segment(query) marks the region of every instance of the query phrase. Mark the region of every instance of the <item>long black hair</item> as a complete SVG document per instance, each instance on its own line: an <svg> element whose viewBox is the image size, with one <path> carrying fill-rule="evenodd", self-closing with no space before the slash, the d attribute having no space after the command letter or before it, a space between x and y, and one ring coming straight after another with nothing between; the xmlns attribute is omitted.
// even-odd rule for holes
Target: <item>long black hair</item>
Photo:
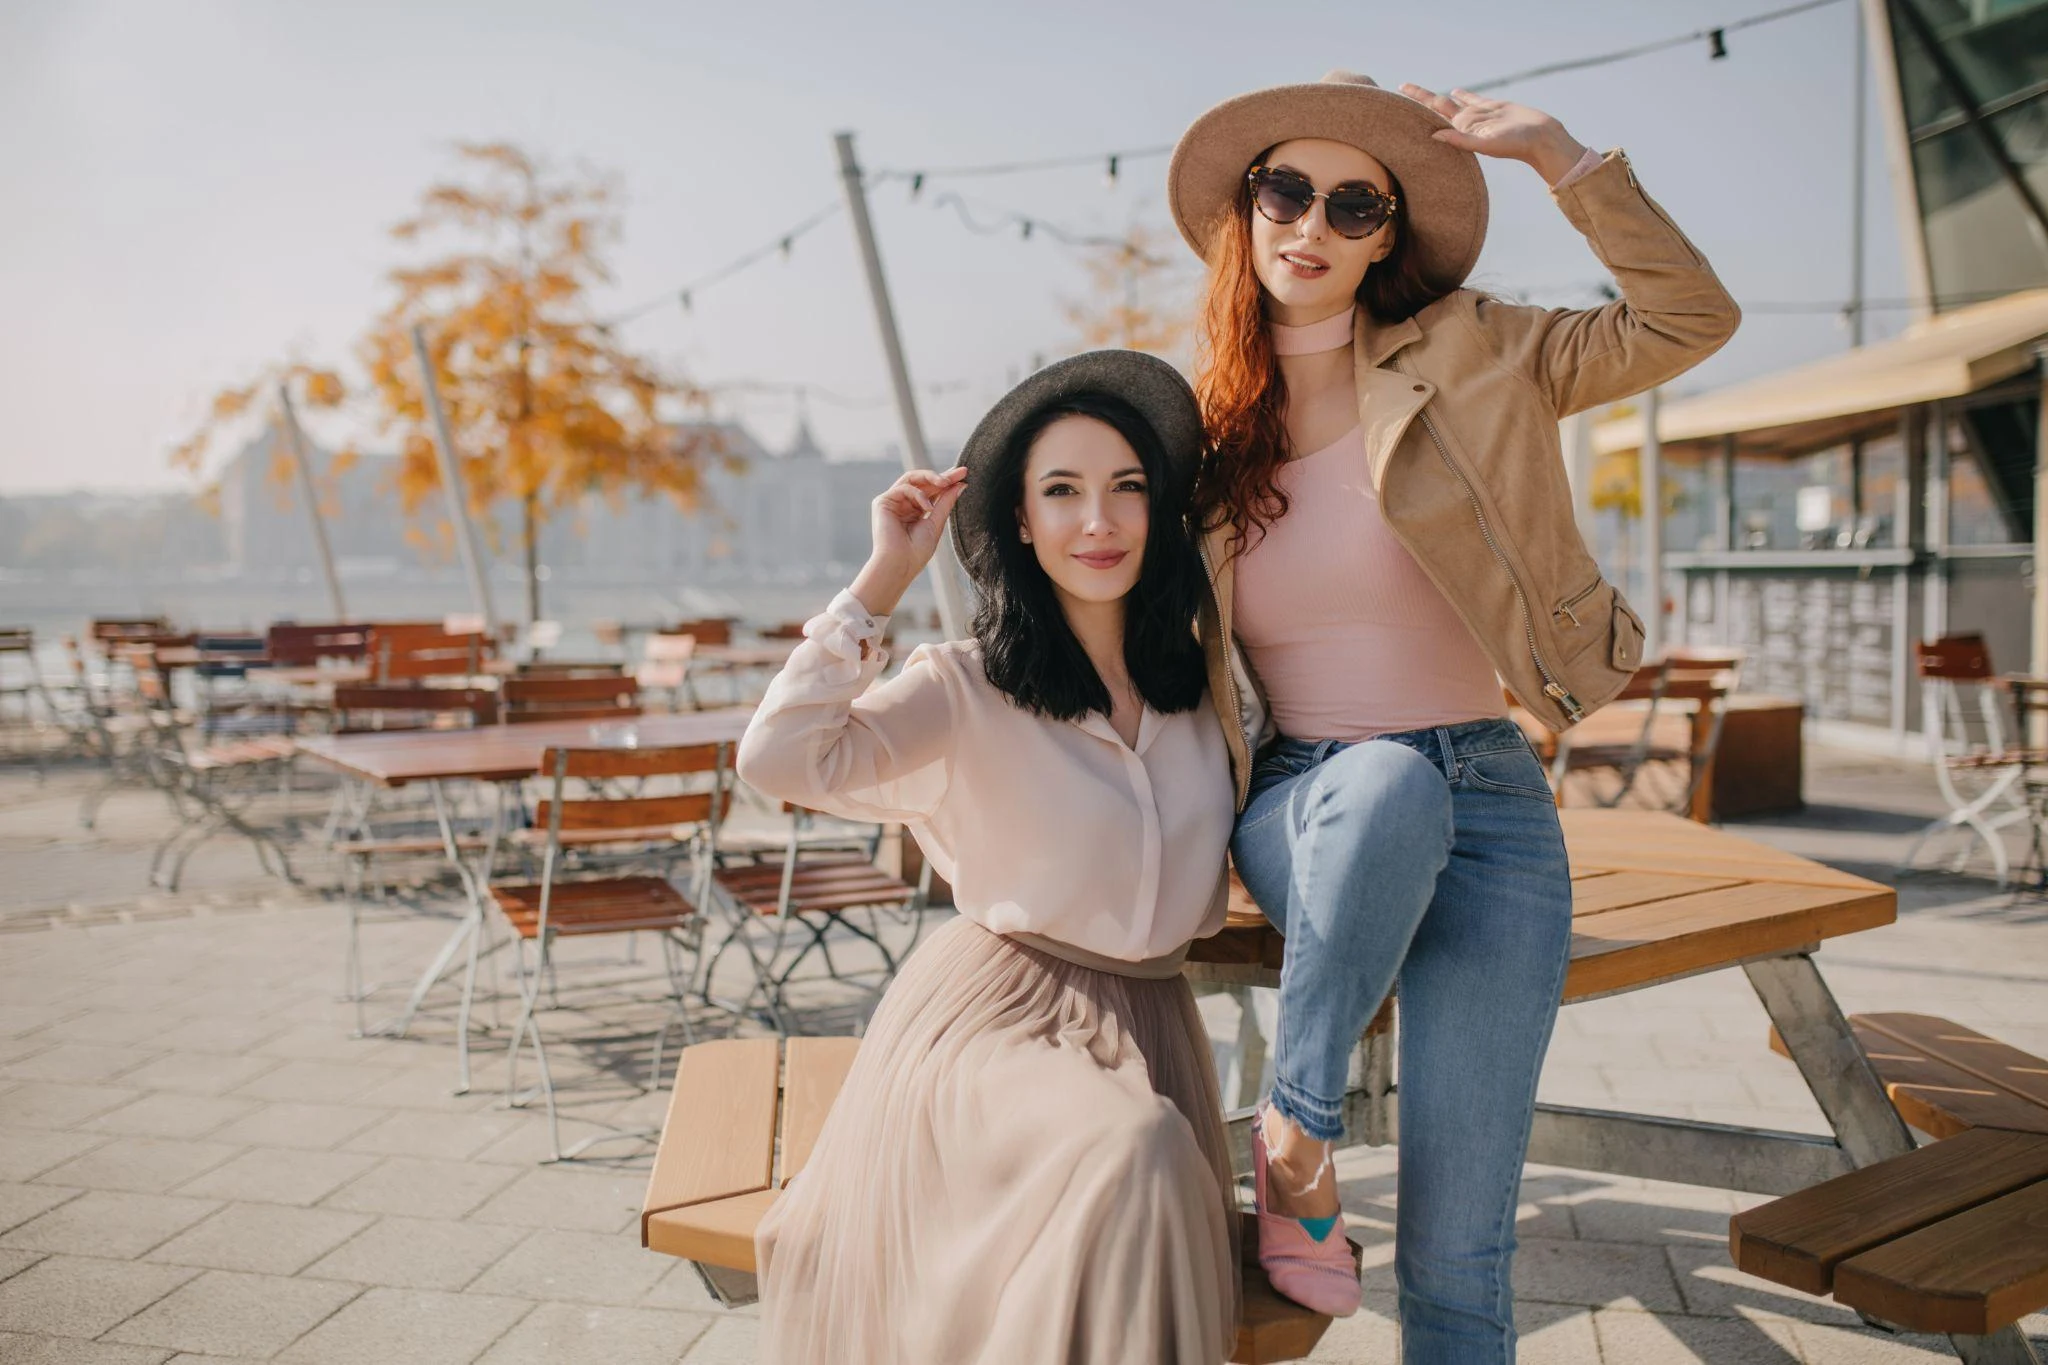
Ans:
<svg viewBox="0 0 2048 1365"><path fill-rule="evenodd" d="M1067 416L1086 416L1115 428L1137 455L1146 475L1150 523L1138 580L1125 599L1124 661L1132 682L1145 702L1161 714L1188 711L1200 704L1205 685L1204 656L1195 633L1196 614L1207 583L1189 521L1192 462L1171 461L1152 426L1131 403L1108 392L1086 391L1050 401L1019 424L988 470L977 472L982 494L961 510L979 518L969 538L966 566L981 594L972 629L982 648L987 678L1021 707L1055 719L1072 720L1094 711L1109 715L1112 705L1108 690L1068 623L1051 580L1018 532L1025 469L1033 443L1050 424Z"/></svg>

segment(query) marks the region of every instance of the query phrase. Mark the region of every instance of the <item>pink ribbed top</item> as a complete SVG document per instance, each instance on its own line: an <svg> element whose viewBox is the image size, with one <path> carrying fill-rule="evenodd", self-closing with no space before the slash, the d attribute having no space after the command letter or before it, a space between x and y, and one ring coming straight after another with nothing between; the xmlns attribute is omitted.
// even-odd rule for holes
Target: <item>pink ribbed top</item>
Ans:
<svg viewBox="0 0 2048 1365"><path fill-rule="evenodd" d="M1235 634L1248 653L1281 732L1291 738L1355 741L1386 734L1503 715L1505 701L1492 667L1455 611L1386 525L1372 486L1361 427L1355 427L1333 444L1287 463L1278 479L1290 502L1289 511L1241 556L1235 570ZM1334 349L1351 344L1349 313L1302 328L1272 327L1280 355Z"/></svg>

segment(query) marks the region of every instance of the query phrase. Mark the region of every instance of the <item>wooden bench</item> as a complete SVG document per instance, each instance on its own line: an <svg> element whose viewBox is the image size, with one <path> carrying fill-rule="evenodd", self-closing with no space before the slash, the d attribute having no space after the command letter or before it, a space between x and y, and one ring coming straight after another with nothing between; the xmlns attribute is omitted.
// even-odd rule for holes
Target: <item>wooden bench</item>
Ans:
<svg viewBox="0 0 2048 1365"><path fill-rule="evenodd" d="M1730 1255L1743 1271L1811 1294L1826 1295L1872 1319L1916 1331L1949 1334L1966 1361L2038 1362L2015 1323L2048 1304L2048 1062L1944 1018L1904 1013L1854 1016L1851 1027L1902 1118L1938 1141L1738 1215L1730 1221Z"/></svg>
<svg viewBox="0 0 2048 1365"><path fill-rule="evenodd" d="M751 1302L756 1296L754 1230L781 1190L809 1162L823 1121L861 1046L857 1038L723 1039L686 1048L679 1059L674 1088L643 1207L642 1246L693 1262L715 1298L729 1306ZM1301 1359L1314 1348L1331 1320L1302 1308L1274 1292L1257 1267L1255 1229L1247 1216L1242 1229L1244 1303L1232 1362L1268 1362Z"/></svg>

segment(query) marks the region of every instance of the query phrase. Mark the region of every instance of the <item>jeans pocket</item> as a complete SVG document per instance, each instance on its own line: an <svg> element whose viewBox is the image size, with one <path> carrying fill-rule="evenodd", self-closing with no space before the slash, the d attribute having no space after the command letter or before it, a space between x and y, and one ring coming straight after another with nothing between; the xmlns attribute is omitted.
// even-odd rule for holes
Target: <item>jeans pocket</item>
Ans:
<svg viewBox="0 0 2048 1365"><path fill-rule="evenodd" d="M1530 749L1524 747L1460 757L1458 766L1459 780L1476 789L1529 798L1554 805L1555 798L1540 761Z"/></svg>

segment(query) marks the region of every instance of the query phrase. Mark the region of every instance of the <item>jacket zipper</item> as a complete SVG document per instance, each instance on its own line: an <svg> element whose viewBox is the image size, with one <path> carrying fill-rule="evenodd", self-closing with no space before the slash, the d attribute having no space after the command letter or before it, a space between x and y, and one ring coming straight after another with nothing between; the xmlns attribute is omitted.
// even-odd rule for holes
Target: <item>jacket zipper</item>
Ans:
<svg viewBox="0 0 2048 1365"><path fill-rule="evenodd" d="M1485 542L1507 576L1515 595L1524 626L1526 642L1531 658L1544 681L1543 692L1565 712L1569 724L1575 724L1584 717L1585 711L1575 698L1556 678L1540 655L1527 598L1510 562L1495 539L1471 482L1452 459L1426 411L1419 411L1418 415L1441 459L1463 488Z"/></svg>
<svg viewBox="0 0 2048 1365"><path fill-rule="evenodd" d="M1593 594L1603 585L1599 579L1593 585L1570 598L1553 612L1553 618L1561 616L1569 619L1575 629L1584 625L1573 609Z"/></svg>
<svg viewBox="0 0 2048 1365"><path fill-rule="evenodd" d="M1224 678L1233 726L1238 729L1245 755L1241 770L1237 775L1237 806L1242 809L1248 791L1251 760L1251 739L1244 731L1243 712L1236 685L1231 658L1233 645L1229 624L1223 618L1219 601L1218 626L1224 657ZM1213 598L1216 593L1217 576L1205 538L1198 540L1198 551L1208 577Z"/></svg>

